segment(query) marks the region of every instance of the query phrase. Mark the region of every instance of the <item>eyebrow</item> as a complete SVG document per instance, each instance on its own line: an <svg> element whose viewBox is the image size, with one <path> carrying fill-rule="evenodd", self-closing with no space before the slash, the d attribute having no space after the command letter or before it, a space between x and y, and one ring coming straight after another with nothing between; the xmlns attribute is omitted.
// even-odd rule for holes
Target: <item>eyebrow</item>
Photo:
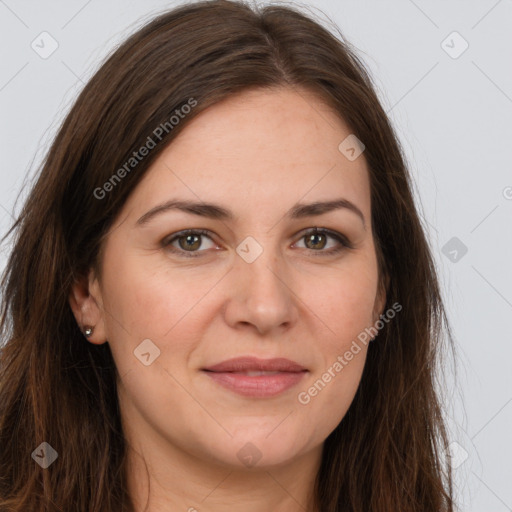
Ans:
<svg viewBox="0 0 512 512"><path fill-rule="evenodd" d="M232 221L235 219L235 215L229 210L221 206L212 203L188 201L189 200L170 200L162 204L156 206L144 214L137 220L136 225L141 226L146 224L158 215L168 211L177 210L199 216L217 220ZM291 219L298 219L325 214L340 209L346 209L356 214L365 226L365 218L361 210L353 203L345 199L342 198L329 201L320 201L307 204L301 203L296 204L284 215Z"/></svg>

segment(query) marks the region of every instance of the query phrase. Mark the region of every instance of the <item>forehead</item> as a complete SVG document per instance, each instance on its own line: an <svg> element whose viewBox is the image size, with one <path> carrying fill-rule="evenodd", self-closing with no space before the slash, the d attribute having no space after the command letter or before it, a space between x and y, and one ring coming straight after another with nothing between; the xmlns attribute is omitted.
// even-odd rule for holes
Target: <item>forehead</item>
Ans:
<svg viewBox="0 0 512 512"><path fill-rule="evenodd" d="M241 208L254 206L259 200L268 206L293 203L302 198L307 201L330 199L341 194L350 200L359 202L361 209L370 211L369 180L364 153L352 162L340 151L339 144L352 134L344 120L315 95L305 89L277 88L249 90L235 95L206 109L188 123L180 133L157 158L135 191L135 198L147 206L161 200L167 200L174 191L187 198L230 203Z"/></svg>

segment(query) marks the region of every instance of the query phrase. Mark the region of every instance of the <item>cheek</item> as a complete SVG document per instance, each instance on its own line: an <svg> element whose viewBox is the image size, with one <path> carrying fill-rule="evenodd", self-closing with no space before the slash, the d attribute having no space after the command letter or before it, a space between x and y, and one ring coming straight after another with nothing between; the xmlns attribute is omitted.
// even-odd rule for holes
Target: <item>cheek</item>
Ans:
<svg viewBox="0 0 512 512"><path fill-rule="evenodd" d="M193 270L189 269L171 272L169 268L170 264L163 258L155 264L155 258L127 257L113 262L104 274L109 276L104 288L108 291L105 302L105 309L112 314L107 316L107 321L113 330L126 339L126 333L138 339L150 338L162 339L184 318L194 311L219 278L215 275L202 276L201 279L194 279Z"/></svg>
<svg viewBox="0 0 512 512"><path fill-rule="evenodd" d="M317 364L312 375L300 390L302 394L298 396L298 402L310 412L312 418L322 418L320 424L325 436L340 422L352 402L360 382L365 363L370 335L364 330L373 325L373 315L378 284L377 264L375 258L369 256L367 260L361 259L341 271L312 296L308 303L325 325L329 327L330 335L320 337L316 341Z"/></svg>
<svg viewBox="0 0 512 512"><path fill-rule="evenodd" d="M296 397L304 420L304 429L314 431L317 438L325 438L334 430L344 417L353 401L361 380L370 338L364 330L372 325L372 315L375 296L373 287L357 286L355 282L348 280L344 284L338 286L332 296L331 307L322 312L326 315L322 319L333 332L330 336L316 339L317 363L308 381L304 383Z"/></svg>
<svg viewBox="0 0 512 512"><path fill-rule="evenodd" d="M218 272L202 273L200 277L191 268L171 271L166 260L148 262L151 258L133 258L125 257L111 265L105 273L109 280L105 282L105 290L109 290L105 304L108 341L120 375L130 374L137 383L132 391L139 394L142 388L148 392L157 388L166 389L175 383L163 369L167 369L182 382L188 380L187 361L199 344L210 322L213 309L209 302L214 299L215 286L224 275ZM149 367L143 366L136 354L147 354L146 345L158 356Z"/></svg>
<svg viewBox="0 0 512 512"><path fill-rule="evenodd" d="M373 316L378 286L378 277L377 264L374 258L369 256L367 260L358 261L353 265L348 265L323 283L308 300L308 305L329 328L332 335L324 348L329 352L342 350L366 328L372 325L374 320Z"/></svg>

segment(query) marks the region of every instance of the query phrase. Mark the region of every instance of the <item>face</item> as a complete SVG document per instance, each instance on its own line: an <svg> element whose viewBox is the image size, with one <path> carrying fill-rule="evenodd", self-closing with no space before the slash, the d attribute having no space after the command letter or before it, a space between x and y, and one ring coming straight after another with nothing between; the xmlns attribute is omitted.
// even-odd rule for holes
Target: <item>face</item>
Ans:
<svg viewBox="0 0 512 512"><path fill-rule="evenodd" d="M245 92L213 106L196 117L160 155L125 204L104 245L101 280L90 272L88 296L72 302L78 321L95 325L91 343L109 342L119 374L119 399L124 423L134 444L152 443L163 453L178 453L240 469L254 461L260 466L283 464L317 450L343 418L358 389L368 346L361 342L356 352L353 341L378 319L385 301L378 289L379 276L372 230L369 177L364 155L350 160L337 147L351 133L349 127L309 92L277 89Z"/></svg>

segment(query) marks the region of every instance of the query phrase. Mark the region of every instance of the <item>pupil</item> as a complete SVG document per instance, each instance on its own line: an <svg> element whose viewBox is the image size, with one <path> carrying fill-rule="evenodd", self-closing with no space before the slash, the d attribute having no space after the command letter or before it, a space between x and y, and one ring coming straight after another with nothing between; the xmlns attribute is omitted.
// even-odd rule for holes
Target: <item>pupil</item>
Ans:
<svg viewBox="0 0 512 512"><path fill-rule="evenodd" d="M184 246L180 243L182 246L182 248L189 249L197 249L200 244L199 242L198 244L199 238L197 235L187 235L184 237L186 241L185 243L187 247L183 247ZM181 242L183 238L181 238L180 241Z"/></svg>
<svg viewBox="0 0 512 512"><path fill-rule="evenodd" d="M311 236L310 234L309 240L313 245L317 245L319 243L318 241L319 237L320 239L324 236L320 234L312 234ZM322 243L320 248L323 248L323 244Z"/></svg>

